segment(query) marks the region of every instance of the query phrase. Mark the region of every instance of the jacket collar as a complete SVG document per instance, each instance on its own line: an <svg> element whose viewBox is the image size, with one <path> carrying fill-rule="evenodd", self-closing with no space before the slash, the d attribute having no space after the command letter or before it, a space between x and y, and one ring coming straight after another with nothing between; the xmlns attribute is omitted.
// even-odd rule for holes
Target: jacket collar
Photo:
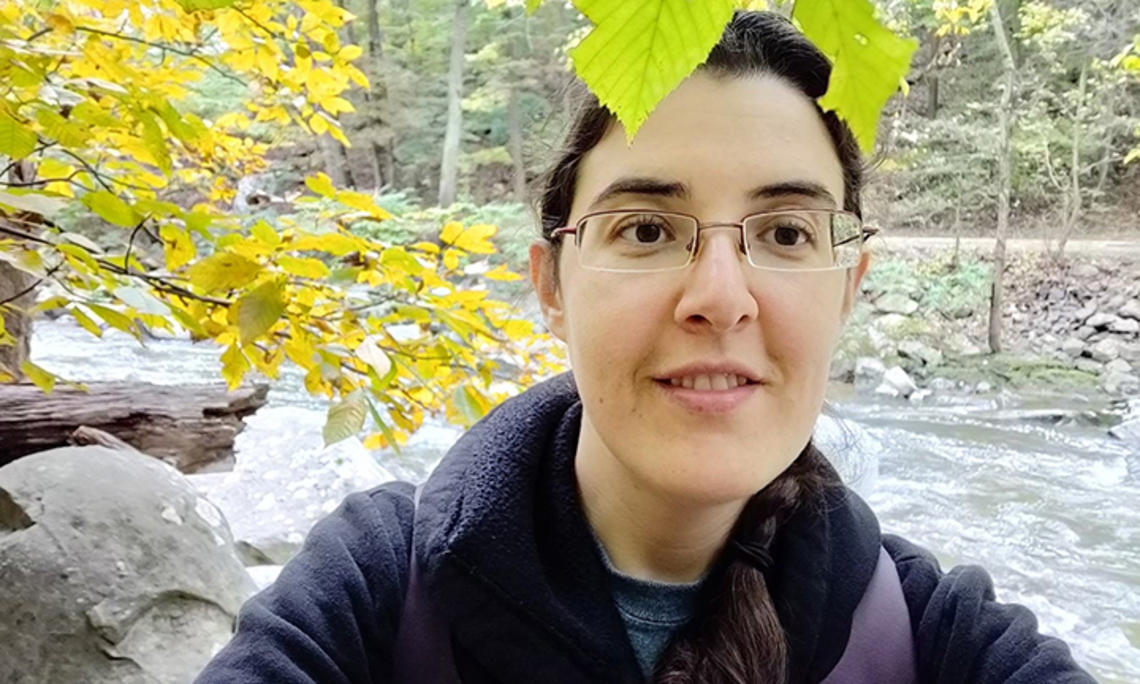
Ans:
<svg viewBox="0 0 1140 684"><path fill-rule="evenodd" d="M583 410L571 374L567 372L502 403L460 438L424 486L416 516L415 546L427 587L451 625L454 638L486 668L507 681L526 681L537 672L549 673L548 681L642 681L635 658L609 589L609 579L582 508L573 465ZM783 525L772 547L777 569L770 573L770 588L789 637L792 681L818 681L836 664L845 646L853 612L873 572L879 549L879 529L868 507L851 492L840 487L815 505L803 507Z"/></svg>

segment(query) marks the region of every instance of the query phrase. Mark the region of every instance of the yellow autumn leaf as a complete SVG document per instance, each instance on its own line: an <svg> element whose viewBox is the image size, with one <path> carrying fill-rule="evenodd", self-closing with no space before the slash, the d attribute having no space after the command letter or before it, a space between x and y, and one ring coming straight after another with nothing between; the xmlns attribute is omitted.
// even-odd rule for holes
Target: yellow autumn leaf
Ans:
<svg viewBox="0 0 1140 684"><path fill-rule="evenodd" d="M337 57L345 61L351 61L359 57L363 54L363 49L358 45L346 45L338 52Z"/></svg>
<svg viewBox="0 0 1140 684"><path fill-rule="evenodd" d="M444 250L443 260L444 264L448 271L453 271L458 269L460 252L454 249L448 249Z"/></svg>
<svg viewBox="0 0 1140 684"><path fill-rule="evenodd" d="M301 258L284 255L277 258L277 263L280 268L286 272L303 278L320 279L328 277L330 272L327 266L319 260L314 258Z"/></svg>
<svg viewBox="0 0 1140 684"><path fill-rule="evenodd" d="M330 125L328 132L328 134L347 148L352 146L350 140L344 135L343 131L339 125Z"/></svg>
<svg viewBox="0 0 1140 684"><path fill-rule="evenodd" d="M445 224L442 229L441 236L441 241L448 244L453 244L462 231L463 230L462 225L458 222L453 221Z"/></svg>
<svg viewBox="0 0 1140 684"><path fill-rule="evenodd" d="M484 274L486 278L498 281L508 281L506 282L521 280L522 276L509 270L506 264L500 264L500 265L489 271Z"/></svg>
<svg viewBox="0 0 1140 684"><path fill-rule="evenodd" d="M329 233L322 235L306 235L294 240L289 247L290 251L319 251L328 253L334 256L343 256L361 250L361 245L357 239L340 233Z"/></svg>
<svg viewBox="0 0 1140 684"><path fill-rule="evenodd" d="M105 189L84 194L82 201L89 209L109 223L123 227L133 228L142 218L127 202Z"/></svg>
<svg viewBox="0 0 1140 684"><path fill-rule="evenodd" d="M340 113L348 113L356 111L354 106L347 100L338 96L335 96L326 98L320 102L320 106L324 109L331 115L335 116Z"/></svg>
<svg viewBox="0 0 1140 684"><path fill-rule="evenodd" d="M250 366L248 361L237 344L232 344L223 351L221 359L223 365L222 370L222 375L229 389L233 390L240 386L242 380L245 374L249 370Z"/></svg>
<svg viewBox="0 0 1140 684"><path fill-rule="evenodd" d="M165 265L169 271L175 271L191 261L196 257L196 249L188 231L179 227L167 224L160 227L159 234L163 241Z"/></svg>
<svg viewBox="0 0 1140 684"><path fill-rule="evenodd" d="M367 212L379 219L386 219L391 218L391 214L377 205L374 199L371 195L365 193L347 190L341 190L336 192L335 198L339 202L352 208Z"/></svg>
<svg viewBox="0 0 1140 684"><path fill-rule="evenodd" d="M235 304L237 323L242 343L247 344L268 332L284 312L285 306L281 285L273 280L260 285L240 298Z"/></svg>
<svg viewBox="0 0 1140 684"><path fill-rule="evenodd" d="M25 361L20 364L20 371L34 384L46 394L50 394L55 386L57 378L55 375L30 361Z"/></svg>
<svg viewBox="0 0 1140 684"><path fill-rule="evenodd" d="M388 444L385 436L380 432L370 434L361 442L366 449L373 450L377 450L385 448Z"/></svg>
<svg viewBox="0 0 1140 684"><path fill-rule="evenodd" d="M325 173L319 172L314 175L307 177L304 182L306 186L316 194L327 197L331 197L336 194L336 190L332 183L331 179Z"/></svg>
<svg viewBox="0 0 1140 684"><path fill-rule="evenodd" d="M497 232L497 226L486 224L477 224L469 227L462 231L452 244L468 252L479 254L491 254L496 251L494 246L488 239Z"/></svg>
<svg viewBox="0 0 1140 684"><path fill-rule="evenodd" d="M309 124L312 131L317 135L322 135L329 130L329 123L325 117L319 113L312 115L309 119Z"/></svg>
<svg viewBox="0 0 1140 684"><path fill-rule="evenodd" d="M68 309L68 312L80 326L96 337L101 338L103 332L100 326L76 306Z"/></svg>
<svg viewBox="0 0 1140 684"><path fill-rule="evenodd" d="M192 265L187 274L192 284L208 293L239 288L253 281L261 270L261 266L246 257L230 252L218 252Z"/></svg>

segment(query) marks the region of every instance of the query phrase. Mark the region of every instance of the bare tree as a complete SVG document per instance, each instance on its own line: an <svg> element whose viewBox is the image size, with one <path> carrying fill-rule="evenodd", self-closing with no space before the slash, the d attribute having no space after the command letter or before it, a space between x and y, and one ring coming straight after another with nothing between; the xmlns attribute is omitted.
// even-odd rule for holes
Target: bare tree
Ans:
<svg viewBox="0 0 1140 684"><path fill-rule="evenodd" d="M996 41L1002 56L1002 75L1003 89L998 109L999 131L998 160L999 177L997 222L996 237L993 256L993 280L989 315L988 338L991 353L1001 352L1001 340L1003 305L1003 279L1006 256L1006 242L1010 213L1011 175L1011 158L1010 135L1014 119L1013 103L1016 69L1014 57L1001 15L999 4L995 2L990 11L991 23Z"/></svg>
<svg viewBox="0 0 1140 684"><path fill-rule="evenodd" d="M462 110L461 106L467 23L468 0L456 0L453 23L448 78L448 112L441 163L438 202L440 206L448 206L455 201L458 177L458 162L462 130Z"/></svg>

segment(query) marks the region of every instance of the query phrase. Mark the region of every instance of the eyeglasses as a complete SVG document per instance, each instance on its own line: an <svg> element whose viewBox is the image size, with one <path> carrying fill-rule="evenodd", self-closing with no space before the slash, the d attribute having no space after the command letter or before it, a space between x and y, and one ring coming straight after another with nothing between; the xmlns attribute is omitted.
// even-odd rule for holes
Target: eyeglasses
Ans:
<svg viewBox="0 0 1140 684"><path fill-rule="evenodd" d="M865 240L879 232L877 228L866 227L858 216L850 212L834 210L792 209L755 213L733 223L703 223L689 214L636 209L595 212L584 216L573 225L555 229L550 238L574 234L581 267L591 270L615 272L651 272L683 269L693 262L699 252L701 231L711 229L735 229L740 231L739 246L753 267L764 270L785 271L827 271L851 268L857 265Z"/></svg>

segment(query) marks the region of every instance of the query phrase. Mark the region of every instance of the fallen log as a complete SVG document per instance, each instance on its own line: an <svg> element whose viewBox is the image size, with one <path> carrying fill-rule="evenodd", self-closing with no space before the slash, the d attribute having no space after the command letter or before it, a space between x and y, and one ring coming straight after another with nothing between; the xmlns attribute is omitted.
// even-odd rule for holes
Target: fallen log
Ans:
<svg viewBox="0 0 1140 684"><path fill-rule="evenodd" d="M266 404L268 385L243 386L231 392L223 385L166 386L134 382L97 382L87 384L87 391L60 385L48 396L30 383L0 384L0 466L32 453L67 445L78 428L85 427L106 433L134 448L168 463L184 473L232 469L234 437L244 428L243 418Z"/></svg>

